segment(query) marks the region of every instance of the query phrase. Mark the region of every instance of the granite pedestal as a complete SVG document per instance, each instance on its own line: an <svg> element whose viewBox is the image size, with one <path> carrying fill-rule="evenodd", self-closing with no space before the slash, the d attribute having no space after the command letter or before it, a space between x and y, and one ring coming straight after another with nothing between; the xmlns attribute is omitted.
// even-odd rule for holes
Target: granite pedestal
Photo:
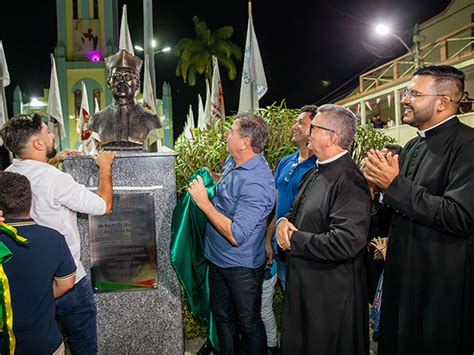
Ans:
<svg viewBox="0 0 474 355"><path fill-rule="evenodd" d="M175 162L175 153L117 152L112 169L114 193L153 193L155 210L148 213L154 214L156 231L156 244L158 283L157 287L144 290L123 291L96 293L98 346L99 354L183 354L183 328L180 290L178 280L170 262L169 251L172 213L176 203ZM94 161L89 157L66 157L63 161L64 170L70 174L80 183L95 190L98 184L99 171ZM90 277L91 260L88 216L78 214L78 225L81 237L82 262Z"/></svg>

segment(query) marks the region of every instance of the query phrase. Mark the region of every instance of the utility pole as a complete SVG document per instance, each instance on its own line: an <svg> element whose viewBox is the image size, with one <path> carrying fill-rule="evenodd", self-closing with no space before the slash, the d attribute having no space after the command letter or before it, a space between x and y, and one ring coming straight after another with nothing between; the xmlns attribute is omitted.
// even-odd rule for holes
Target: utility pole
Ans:
<svg viewBox="0 0 474 355"><path fill-rule="evenodd" d="M418 22L414 27L413 38L414 47L413 54L415 64L415 68L417 68L421 65L423 64L423 58L422 58L420 45L422 40L424 40L424 36L420 35Z"/></svg>

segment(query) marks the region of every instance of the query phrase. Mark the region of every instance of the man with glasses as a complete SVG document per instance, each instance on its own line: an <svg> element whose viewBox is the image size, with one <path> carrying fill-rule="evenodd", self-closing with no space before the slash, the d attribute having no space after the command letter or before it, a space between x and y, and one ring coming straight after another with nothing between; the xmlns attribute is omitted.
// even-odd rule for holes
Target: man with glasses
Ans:
<svg viewBox="0 0 474 355"><path fill-rule="evenodd" d="M366 248L370 219L370 196L368 186L361 172L347 150L352 144L356 128L356 118L351 111L336 105L322 105L311 122L308 148L318 156L316 167L306 173L299 186L290 212L277 221L276 234L277 242L282 249L289 250L285 297L281 333L281 354L369 354L368 325L368 304L363 256Z"/></svg>
<svg viewBox="0 0 474 355"><path fill-rule="evenodd" d="M100 139L100 144L112 147L117 146L122 147L141 148L149 132L154 129L162 127L159 117L152 112L144 108L135 101L135 93L140 87L140 72L143 61L138 57L131 54L125 50L120 50L119 52L109 57L105 58L106 67L108 71L107 84L112 91L114 102L102 110L92 115L89 125L89 129L97 134Z"/></svg>
<svg viewBox="0 0 474 355"><path fill-rule="evenodd" d="M262 295L262 317L267 335L267 347L271 353L278 353L277 338L277 328L273 310L273 299L276 286L277 276L284 291L285 287L286 263L286 252L274 245L275 221L285 215L290 209L299 184L303 175L311 168L315 166L316 158L313 153L307 147L309 128L311 121L316 114L318 106L313 105L307 105L302 107L292 127L292 141L298 148L295 153L287 155L279 162L274 175L274 179L277 190L275 213L267 227L266 236L267 268L268 268L263 286Z"/></svg>
<svg viewBox="0 0 474 355"><path fill-rule="evenodd" d="M239 329L244 342L246 354L255 355L265 354L266 348L265 329L261 319L261 297L266 255L264 238L267 219L273 208L275 200L275 190L271 171L262 153L268 137L268 124L259 116L248 113L237 116L230 130L225 134L229 156L225 161L221 177L216 186L214 198L210 201L201 176L191 182L187 192L209 220L206 230L205 247L205 256L209 264L210 307L216 324L221 354L240 354Z"/></svg>
<svg viewBox="0 0 474 355"><path fill-rule="evenodd" d="M474 186L474 129L461 123L455 115L458 109L464 88L464 73L453 67L444 65L418 67L401 102L405 108L403 122L417 128L417 137L408 142L398 157L388 154L386 158L379 151L371 151L364 172L367 179L382 190L384 204L392 209L393 214L390 228L385 269L381 316L379 354L472 354L474 350Z"/></svg>

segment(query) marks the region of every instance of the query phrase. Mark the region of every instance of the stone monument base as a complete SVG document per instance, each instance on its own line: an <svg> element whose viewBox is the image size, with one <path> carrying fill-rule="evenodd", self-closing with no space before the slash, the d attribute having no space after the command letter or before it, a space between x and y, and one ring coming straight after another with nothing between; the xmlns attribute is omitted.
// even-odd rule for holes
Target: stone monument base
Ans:
<svg viewBox="0 0 474 355"><path fill-rule="evenodd" d="M169 251L172 213L176 203L175 160L175 153L118 152L112 167L114 194L141 193L151 193L154 201L154 211L148 211L154 220L156 243L157 283L152 287L96 293L98 349L99 354L183 354L183 333L181 295L178 280L170 262ZM64 170L70 174L80 183L95 191L98 184L99 171L94 161L89 157L80 157L70 156L63 159ZM78 225L81 236L82 261L89 276L91 270L90 225L88 216L79 215Z"/></svg>

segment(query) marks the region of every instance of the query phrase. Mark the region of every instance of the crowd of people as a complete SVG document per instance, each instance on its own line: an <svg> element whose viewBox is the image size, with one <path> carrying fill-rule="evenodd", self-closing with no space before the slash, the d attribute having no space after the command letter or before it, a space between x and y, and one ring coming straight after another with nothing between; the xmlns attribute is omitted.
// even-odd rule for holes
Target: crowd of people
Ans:
<svg viewBox="0 0 474 355"><path fill-rule="evenodd" d="M464 74L454 67L442 65L421 66L415 71L402 100L404 111L403 122L417 128L417 136L402 147L388 144L383 151L371 149L359 167L348 150L354 139L357 120L351 111L333 104L303 107L292 128L296 152L281 159L273 176L263 154L269 131L264 118L250 113L238 115L226 135L228 154L211 200L200 175L188 185L187 192L208 220L205 239L205 255L209 268L210 307L216 326L221 354L369 354L369 302L379 354L473 354L474 347L474 199L470 193L474 188L473 171L474 129L461 123L456 116L464 90ZM65 347L55 319L60 323L73 354L92 354L97 352L95 308L90 282L80 260L80 242L76 218L77 212L99 215L111 212L112 196L111 167L115 153L103 152L95 160L101 171L97 194L92 193L67 174L48 164L48 159L55 156L54 138L38 115L21 115L8 120L1 132L5 145L17 158L5 172L0 172L0 247L3 242L10 254L3 258L1 272L9 278L11 300L0 344L0 354L16 346L17 353L62 353ZM285 292L279 344L272 304L277 279ZM15 322L8 327L9 313ZM36 270L31 270L31 260L35 260ZM34 291L24 283L36 284Z"/></svg>

